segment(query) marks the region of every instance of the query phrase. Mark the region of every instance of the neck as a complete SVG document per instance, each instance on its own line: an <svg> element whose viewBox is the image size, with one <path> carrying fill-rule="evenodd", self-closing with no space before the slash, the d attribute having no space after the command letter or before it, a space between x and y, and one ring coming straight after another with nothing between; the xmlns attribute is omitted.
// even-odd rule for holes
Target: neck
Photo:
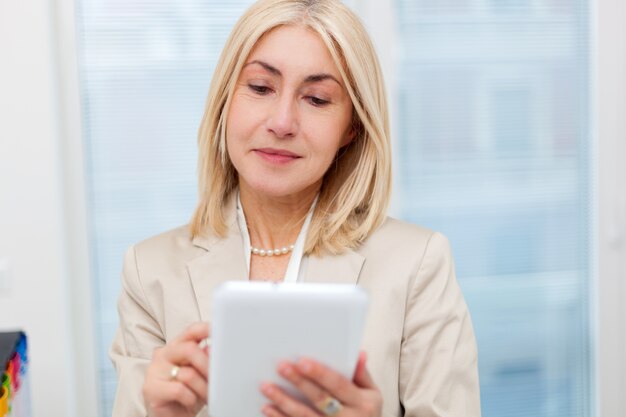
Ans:
<svg viewBox="0 0 626 417"><path fill-rule="evenodd" d="M254 191L240 180L240 198L250 236L251 246L268 249L273 248L280 248L294 244L312 204L319 190L319 186L311 187L295 195L276 197L265 195Z"/></svg>

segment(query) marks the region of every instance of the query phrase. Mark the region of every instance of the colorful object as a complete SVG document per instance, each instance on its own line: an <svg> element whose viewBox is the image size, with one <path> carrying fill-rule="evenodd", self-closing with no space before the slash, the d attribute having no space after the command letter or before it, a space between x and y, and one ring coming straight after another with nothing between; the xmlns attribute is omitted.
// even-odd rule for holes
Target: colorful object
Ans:
<svg viewBox="0 0 626 417"><path fill-rule="evenodd" d="M1 387L0 388L0 417L3 417L8 414L8 403L9 393L7 389L6 390L3 386Z"/></svg>
<svg viewBox="0 0 626 417"><path fill-rule="evenodd" d="M0 333L0 371L2 374L2 383L0 387L0 417L4 417L10 414L12 407L12 401L20 390L28 368L27 341L26 335L22 332L10 332L6 333Z"/></svg>
<svg viewBox="0 0 626 417"><path fill-rule="evenodd" d="M5 371L2 375L2 388L7 391L7 396L10 397L11 393L11 377L9 373Z"/></svg>

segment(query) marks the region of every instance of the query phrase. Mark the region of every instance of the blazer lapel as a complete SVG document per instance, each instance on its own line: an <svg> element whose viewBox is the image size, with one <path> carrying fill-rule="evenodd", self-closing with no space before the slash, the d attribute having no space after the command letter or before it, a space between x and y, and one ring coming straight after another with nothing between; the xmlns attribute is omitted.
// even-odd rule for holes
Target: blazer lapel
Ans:
<svg viewBox="0 0 626 417"><path fill-rule="evenodd" d="M363 256L353 251L349 250L340 255L326 255L321 257L313 256L308 256L304 279L304 282L333 283L357 284L360 273L365 260Z"/></svg>
<svg viewBox="0 0 626 417"><path fill-rule="evenodd" d="M243 248L243 240L236 219L236 205L235 198L231 196L225 210L225 221L229 228L227 236L223 238L212 237L197 237L193 239L193 245L205 249L206 253L188 262L187 267L193 289L199 310L200 317L204 321L210 321L212 312L212 295L218 286L226 281L241 280L248 280L248 273Z"/></svg>
<svg viewBox="0 0 626 417"><path fill-rule="evenodd" d="M219 240L211 246L207 253L194 259L187 264L189 274L199 310L200 316L203 321L210 321L212 308L212 295L217 287L221 284L227 281L238 280L247 280L248 276L243 251L241 236L230 235L225 238Z"/></svg>

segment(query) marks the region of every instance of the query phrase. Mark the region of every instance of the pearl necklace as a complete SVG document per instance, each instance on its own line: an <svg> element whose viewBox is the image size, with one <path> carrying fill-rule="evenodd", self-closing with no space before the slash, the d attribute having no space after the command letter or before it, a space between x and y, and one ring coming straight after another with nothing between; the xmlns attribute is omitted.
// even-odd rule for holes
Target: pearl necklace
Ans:
<svg viewBox="0 0 626 417"><path fill-rule="evenodd" d="M277 249L262 249L251 246L250 250L252 254L264 257L265 256L279 256L284 255L290 253L294 248L294 244Z"/></svg>

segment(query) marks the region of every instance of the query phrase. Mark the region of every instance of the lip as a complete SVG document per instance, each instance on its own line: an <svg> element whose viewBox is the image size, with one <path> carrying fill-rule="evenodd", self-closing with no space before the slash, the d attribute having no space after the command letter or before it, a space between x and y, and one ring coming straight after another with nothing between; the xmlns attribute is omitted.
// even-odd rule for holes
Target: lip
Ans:
<svg viewBox="0 0 626 417"><path fill-rule="evenodd" d="M254 150L255 153L265 160L272 163L277 163L282 164L294 161L302 157L297 154L290 151L284 149L268 148L259 148Z"/></svg>

